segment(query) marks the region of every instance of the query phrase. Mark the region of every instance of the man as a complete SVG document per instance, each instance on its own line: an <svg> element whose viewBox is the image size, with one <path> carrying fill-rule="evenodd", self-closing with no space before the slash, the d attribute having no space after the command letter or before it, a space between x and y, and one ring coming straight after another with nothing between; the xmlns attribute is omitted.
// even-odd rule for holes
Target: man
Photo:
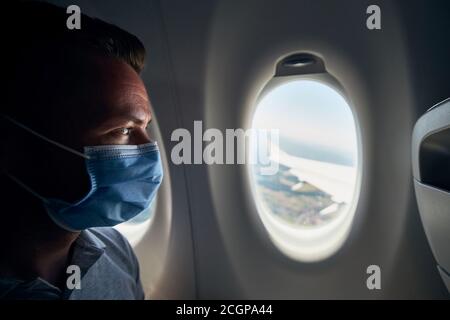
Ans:
<svg viewBox="0 0 450 320"><path fill-rule="evenodd" d="M139 76L144 64L145 49L137 38L113 25L82 15L80 30L67 30L66 25L66 10L46 3L19 3L12 11L16 18L8 42L7 81L7 102L2 107L0 118L1 175L0 180L2 199L0 241L0 299L143 299L144 295L140 281L138 262L129 244L112 226L130 219L149 207L161 182L162 170L157 144L151 142L146 129L151 120L150 103L145 87ZM81 282L71 275L81 272Z"/></svg>

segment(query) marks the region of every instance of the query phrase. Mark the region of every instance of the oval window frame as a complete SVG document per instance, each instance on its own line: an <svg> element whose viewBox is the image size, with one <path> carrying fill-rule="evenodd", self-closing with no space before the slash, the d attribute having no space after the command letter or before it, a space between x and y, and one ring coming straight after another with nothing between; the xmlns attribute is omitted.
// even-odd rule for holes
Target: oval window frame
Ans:
<svg viewBox="0 0 450 320"><path fill-rule="evenodd" d="M253 202L257 215L273 245L285 256L297 262L306 263L322 262L330 258L340 251L348 239L357 210L360 198L364 163L362 137L359 118L356 110L342 86L334 77L327 73L320 73L316 74L294 75L275 77L268 81L259 94L255 102L252 106L251 115L249 119L248 127L253 129L253 119L258 106L265 96L278 87L291 82L305 80L317 82L328 87L340 95L350 109L355 125L357 147L356 156L356 179L353 192L353 200L345 214L340 215L328 223L317 227L292 226L282 220L271 213L264 200L260 198L252 171L252 165L246 165L247 177L253 198ZM249 145L247 151L252 147Z"/></svg>

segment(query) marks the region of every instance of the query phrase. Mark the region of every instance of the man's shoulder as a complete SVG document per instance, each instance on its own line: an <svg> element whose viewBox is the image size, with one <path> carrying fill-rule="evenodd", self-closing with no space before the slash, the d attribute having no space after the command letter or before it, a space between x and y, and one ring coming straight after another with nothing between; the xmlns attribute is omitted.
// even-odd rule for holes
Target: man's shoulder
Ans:
<svg viewBox="0 0 450 320"><path fill-rule="evenodd" d="M104 246L108 247L108 245L123 247L129 248L131 247L127 240L119 231L112 227L97 227L93 228L90 228L83 231L88 234L91 238L93 237L101 244L102 242Z"/></svg>
<svg viewBox="0 0 450 320"><path fill-rule="evenodd" d="M111 227L99 227L95 228L92 228L85 230L85 236L89 237L91 241L95 242L97 246L104 250L104 252L108 258L125 269L136 269L138 264L136 257L131 246L128 241L120 232L115 229Z"/></svg>
<svg viewBox="0 0 450 320"><path fill-rule="evenodd" d="M115 229L111 227L98 227L96 228L91 228L84 231L89 238L96 243L96 245L105 250L106 253L120 253L127 256L131 255L134 256L133 249L128 241L120 232Z"/></svg>
<svg viewBox="0 0 450 320"><path fill-rule="evenodd" d="M80 263L87 263L91 260L92 265L87 268L85 276L81 280L83 290L76 291L72 291L69 299L143 299L144 295L140 281L139 272L139 264L131 246L125 237L118 231L113 228L107 227L98 227L87 229L82 231L78 240L78 244L77 255L80 259ZM92 261L92 256L98 256L97 260Z"/></svg>

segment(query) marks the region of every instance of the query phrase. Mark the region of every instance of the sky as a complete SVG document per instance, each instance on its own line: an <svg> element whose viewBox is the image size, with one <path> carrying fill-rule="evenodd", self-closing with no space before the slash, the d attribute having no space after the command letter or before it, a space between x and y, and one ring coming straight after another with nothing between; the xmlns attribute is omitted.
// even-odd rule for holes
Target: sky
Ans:
<svg viewBox="0 0 450 320"><path fill-rule="evenodd" d="M287 138L306 145L329 149L337 152L350 154L355 158L357 143L355 121L350 108L342 96L336 91L330 87L317 81L305 80L296 80L283 84L271 90L260 102L255 111L253 122L253 127L263 129L279 129L280 138Z"/></svg>

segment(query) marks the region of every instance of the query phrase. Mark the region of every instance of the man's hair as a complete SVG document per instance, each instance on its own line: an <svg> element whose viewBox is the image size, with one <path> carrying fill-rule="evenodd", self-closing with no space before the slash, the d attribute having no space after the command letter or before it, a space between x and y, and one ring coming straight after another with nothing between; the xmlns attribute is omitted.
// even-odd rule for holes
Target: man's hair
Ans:
<svg viewBox="0 0 450 320"><path fill-rule="evenodd" d="M113 25L98 19L81 14L81 29L68 30L67 23L70 14L66 13L66 8L59 7L45 2L29 1L18 1L12 3L11 8L4 11L11 16L5 41L6 45L2 52L7 55L5 64L7 84L7 103L3 103L1 112L13 116L31 118L42 117L43 107L50 108L59 106L64 103L66 96L78 90L78 86L88 85L92 76L91 69L93 57L117 59L129 65L138 73L143 70L145 59L145 48L137 37Z"/></svg>
<svg viewBox="0 0 450 320"><path fill-rule="evenodd" d="M81 50L91 50L101 55L116 58L127 63L139 74L143 68L145 60L145 48L139 39L135 36L113 25L81 13L81 29L69 30L66 25L69 14L66 13L66 9L45 2L25 1L19 1L15 6L14 12L15 16L13 37L16 43L15 50L19 50L23 54L35 52L37 50L44 50L48 52L57 47L64 47Z"/></svg>

